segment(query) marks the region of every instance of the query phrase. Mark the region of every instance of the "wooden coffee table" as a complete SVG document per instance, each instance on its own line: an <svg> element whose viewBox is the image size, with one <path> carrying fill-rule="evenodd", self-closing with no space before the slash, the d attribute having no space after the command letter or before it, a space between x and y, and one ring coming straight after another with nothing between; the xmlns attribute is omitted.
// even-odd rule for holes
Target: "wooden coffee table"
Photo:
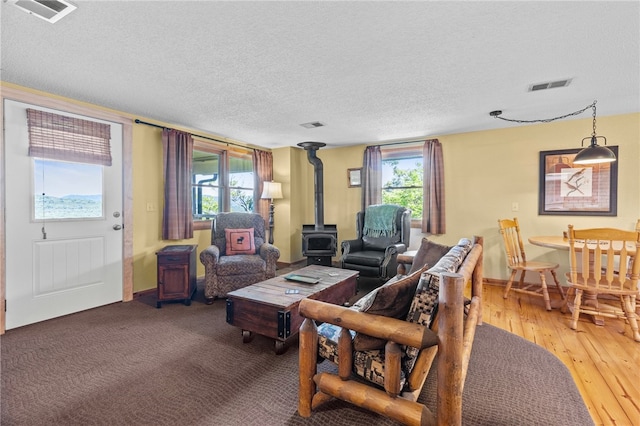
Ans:
<svg viewBox="0 0 640 426"><path fill-rule="evenodd" d="M252 339L252 332L275 339L275 354L283 354L287 347L286 343L297 335L303 319L298 313L298 306L301 299L308 298L335 304L343 304L356 294L356 282L358 275L358 271L315 265L310 265L295 271L291 274L317 278L318 283L308 283L292 281L285 279L288 274L272 278L231 292L227 294L227 323L242 328L243 342L247 343ZM297 293L290 293L291 290L297 290Z"/></svg>

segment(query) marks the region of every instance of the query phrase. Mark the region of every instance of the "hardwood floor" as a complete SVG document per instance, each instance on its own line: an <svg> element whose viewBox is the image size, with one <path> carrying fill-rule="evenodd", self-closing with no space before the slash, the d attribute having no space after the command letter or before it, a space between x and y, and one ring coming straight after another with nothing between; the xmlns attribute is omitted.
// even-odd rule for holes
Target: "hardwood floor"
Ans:
<svg viewBox="0 0 640 426"><path fill-rule="evenodd" d="M596 425L640 426L640 343L633 341L629 327L623 320L605 319L605 326L597 326L587 317L581 318L576 331L569 329L570 314L561 314L559 309L545 310L543 298L512 292L506 300L502 297L504 286L484 283L483 292L483 320L487 323L513 333L545 348L557 356L568 368L585 402ZM364 281L360 286L356 299L376 287ZM304 266L304 261L279 270L278 274L286 273ZM557 293L551 293L552 306L560 304L561 299Z"/></svg>
<svg viewBox="0 0 640 426"><path fill-rule="evenodd" d="M543 299L522 294L510 293L508 299L503 299L502 294L505 287L485 284L483 292L483 318L485 322L518 335L545 348L557 356L569 369L596 425L640 425L640 343L633 341L629 326L623 320L605 319L605 326L596 326L589 317L581 317L576 330L570 330L569 325L570 314L563 314L557 309L545 311ZM560 303L559 294L551 294L552 302Z"/></svg>

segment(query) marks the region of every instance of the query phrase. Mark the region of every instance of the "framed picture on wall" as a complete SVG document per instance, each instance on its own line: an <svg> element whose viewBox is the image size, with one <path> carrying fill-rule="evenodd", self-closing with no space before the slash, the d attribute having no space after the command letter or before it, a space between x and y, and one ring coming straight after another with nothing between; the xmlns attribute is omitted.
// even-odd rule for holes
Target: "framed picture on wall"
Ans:
<svg viewBox="0 0 640 426"><path fill-rule="evenodd" d="M362 185L361 180L361 174L362 168L350 168L352 169L348 169L348 185L350 188L353 187L359 187Z"/></svg>
<svg viewBox="0 0 640 426"><path fill-rule="evenodd" d="M608 163L581 165L572 163L581 148L540 152L539 191L539 215L571 215L575 216L584 215L617 216L617 186L618 174L617 161ZM618 159L618 146L609 146L616 156Z"/></svg>

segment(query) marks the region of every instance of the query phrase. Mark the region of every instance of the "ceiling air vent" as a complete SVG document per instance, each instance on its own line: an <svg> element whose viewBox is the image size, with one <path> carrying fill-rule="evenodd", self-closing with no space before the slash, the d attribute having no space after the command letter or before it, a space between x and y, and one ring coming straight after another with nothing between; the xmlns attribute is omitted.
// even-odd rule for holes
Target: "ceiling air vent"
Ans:
<svg viewBox="0 0 640 426"><path fill-rule="evenodd" d="M28 13L38 17L51 23L55 23L56 22L76 9L78 7L65 0L53 0L49 1L43 0L7 0L22 10Z"/></svg>
<svg viewBox="0 0 640 426"><path fill-rule="evenodd" d="M324 125L326 124L319 122L315 121L317 122L312 122L300 124L302 127L309 128L314 128L326 126Z"/></svg>
<svg viewBox="0 0 640 426"><path fill-rule="evenodd" d="M560 80L551 82L547 82L543 83L533 84L529 86L529 91L536 91L554 88L565 87L569 85L572 79L566 79L564 80Z"/></svg>

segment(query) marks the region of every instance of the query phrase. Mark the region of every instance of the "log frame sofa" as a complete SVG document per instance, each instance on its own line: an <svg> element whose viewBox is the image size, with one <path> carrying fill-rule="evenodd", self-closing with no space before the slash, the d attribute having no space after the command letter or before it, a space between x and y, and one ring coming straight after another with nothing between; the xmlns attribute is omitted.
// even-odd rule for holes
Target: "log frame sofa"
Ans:
<svg viewBox="0 0 640 426"><path fill-rule="evenodd" d="M460 264L452 272L439 269L438 264L421 274L420 285L424 279L435 284L438 301L438 309L431 327L401 319L378 315L307 299L300 302L300 313L305 319L300 329L299 344L299 395L298 412L303 417L310 417L313 409L332 398L337 398L409 425L462 424L462 394L476 326L482 323L481 303L483 270L483 237L474 237ZM360 333L385 340L383 359L383 387L354 376L354 333ZM319 337L316 321L340 326L335 359L338 365L337 373L317 373ZM437 401L435 414L417 400L437 352L439 357L437 368ZM404 356L413 347L417 354L410 372L406 368ZM471 301L466 307L464 289L469 283L471 288Z"/></svg>

